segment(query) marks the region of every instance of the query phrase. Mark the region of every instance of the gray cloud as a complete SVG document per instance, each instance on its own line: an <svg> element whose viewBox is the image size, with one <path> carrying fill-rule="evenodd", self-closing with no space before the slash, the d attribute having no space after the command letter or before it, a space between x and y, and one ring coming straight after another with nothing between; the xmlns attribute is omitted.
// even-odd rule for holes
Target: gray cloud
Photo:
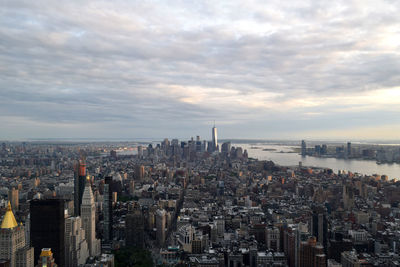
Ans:
<svg viewBox="0 0 400 267"><path fill-rule="evenodd" d="M337 1L330 3L315 1L270 1L266 3L255 1L228 1L224 2L208 1L193 3L186 1L144 1L136 2L114 1L83 2L79 1L58 2L42 1L3 1L0 16L0 123L6 127L0 138L43 137L100 137L115 133L110 127L119 132L116 137L133 135L140 137L166 135L170 136L209 135L208 125L216 118L227 137L258 137L273 138L283 133L298 138L305 130L336 129L345 131L351 126L399 124L398 116L400 111L392 93L399 97L400 70L400 21L397 17L400 10L400 3L388 1L375 2ZM93 127L96 131L78 131L88 126ZM381 100L378 104L373 101L375 95ZM239 129L257 129L247 133Z"/></svg>

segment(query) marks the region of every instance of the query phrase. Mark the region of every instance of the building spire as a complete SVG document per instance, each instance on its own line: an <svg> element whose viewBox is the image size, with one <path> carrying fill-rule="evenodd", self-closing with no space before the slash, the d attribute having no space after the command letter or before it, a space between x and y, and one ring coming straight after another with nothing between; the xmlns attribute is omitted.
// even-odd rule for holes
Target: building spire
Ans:
<svg viewBox="0 0 400 267"><path fill-rule="evenodd" d="M13 213L12 210L11 205L9 200L8 203L7 210L5 214L0 228L3 229L10 229L15 227L18 226L18 225L15 218Z"/></svg>

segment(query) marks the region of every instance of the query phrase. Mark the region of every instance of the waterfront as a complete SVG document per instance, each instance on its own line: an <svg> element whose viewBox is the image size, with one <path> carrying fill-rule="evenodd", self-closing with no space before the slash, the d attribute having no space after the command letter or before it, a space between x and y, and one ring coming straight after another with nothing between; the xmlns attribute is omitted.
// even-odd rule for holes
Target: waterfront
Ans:
<svg viewBox="0 0 400 267"><path fill-rule="evenodd" d="M391 179L395 178L400 179L400 164L377 164L376 161L369 160L349 159L325 158L307 156L303 157L297 153L290 153L297 146L281 145L266 143L257 143L245 144L241 143L239 144L231 144L234 146L240 146L244 149L247 149L249 157L256 158L260 160L270 160L279 165L284 166L293 166L298 165L301 160L303 166L330 168L335 172L339 170L343 170L370 175L374 174L387 175Z"/></svg>

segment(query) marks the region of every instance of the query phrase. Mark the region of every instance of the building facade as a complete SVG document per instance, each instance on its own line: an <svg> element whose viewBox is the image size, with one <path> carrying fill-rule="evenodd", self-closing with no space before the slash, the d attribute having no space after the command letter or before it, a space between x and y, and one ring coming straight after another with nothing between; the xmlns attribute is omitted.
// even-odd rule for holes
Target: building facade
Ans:
<svg viewBox="0 0 400 267"><path fill-rule="evenodd" d="M16 222L11 206L10 201L8 204L7 210L0 227L0 259L9 260L11 267L34 267L34 261L33 248L26 244L25 235L25 230L23 225Z"/></svg>
<svg viewBox="0 0 400 267"><path fill-rule="evenodd" d="M65 207L65 200L61 199L48 199L46 200L32 200L30 203L30 223L31 227L30 234L31 243L34 248L34 254L35 264L38 261L42 248L51 248L56 262L57 262L59 267L65 267L65 215L64 211Z"/></svg>
<svg viewBox="0 0 400 267"><path fill-rule="evenodd" d="M100 244L100 240L96 239L96 220L95 216L96 208L93 193L91 188L90 183L87 182L85 188L82 201L81 210L82 226L85 232L85 238L88 244L89 252L92 257L99 255L101 251L99 250L101 249Z"/></svg>

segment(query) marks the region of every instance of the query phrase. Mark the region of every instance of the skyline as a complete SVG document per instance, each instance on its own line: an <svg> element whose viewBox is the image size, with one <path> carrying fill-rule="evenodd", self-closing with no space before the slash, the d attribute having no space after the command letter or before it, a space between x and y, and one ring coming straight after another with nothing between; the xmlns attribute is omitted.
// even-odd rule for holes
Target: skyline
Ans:
<svg viewBox="0 0 400 267"><path fill-rule="evenodd" d="M210 139L210 129L214 120L223 139L268 139L397 140L400 129L400 21L398 17L400 3L392 1L337 1L323 4L317 1L293 1L289 3L248 1L245 6L238 1L189 3L184 1L146 1L138 3L96 1L89 3L73 1L59 3L44 1L2 1L0 21L0 122L2 126L0 140L52 138L130 138L172 136L180 138L197 135Z"/></svg>

